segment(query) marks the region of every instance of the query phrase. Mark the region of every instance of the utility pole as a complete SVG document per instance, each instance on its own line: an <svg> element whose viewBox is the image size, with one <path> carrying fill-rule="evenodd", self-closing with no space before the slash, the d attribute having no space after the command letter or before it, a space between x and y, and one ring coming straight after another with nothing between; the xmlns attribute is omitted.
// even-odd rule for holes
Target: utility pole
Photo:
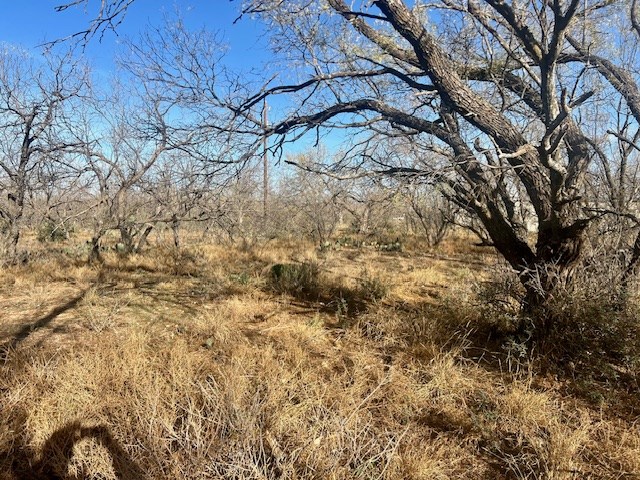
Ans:
<svg viewBox="0 0 640 480"><path fill-rule="evenodd" d="M269 183L268 168L268 139L266 134L263 137L263 217L266 221L268 210ZM263 105L263 127L266 132L268 126L267 107L267 102L265 97Z"/></svg>

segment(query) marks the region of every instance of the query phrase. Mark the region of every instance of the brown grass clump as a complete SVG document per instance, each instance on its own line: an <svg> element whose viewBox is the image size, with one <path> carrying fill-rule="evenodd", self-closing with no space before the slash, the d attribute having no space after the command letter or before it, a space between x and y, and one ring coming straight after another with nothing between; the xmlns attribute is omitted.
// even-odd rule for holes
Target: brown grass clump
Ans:
<svg viewBox="0 0 640 480"><path fill-rule="evenodd" d="M106 253L104 264L91 267L60 257L44 257L28 266L3 272L0 277L1 346L0 377L0 479L42 478L293 479L358 479L631 478L640 474L640 435L635 424L637 392L610 384L611 393L596 404L571 386L585 379L540 374L525 358L508 365L506 352L481 350L472 334L477 315L472 280L485 274L465 256L449 258L352 249L319 253L305 246L282 245L250 251L202 245L187 251L161 249L124 258ZM283 290L274 292L270 277L273 264L296 264L316 262L318 295L314 298ZM625 398L625 409L615 402Z"/></svg>

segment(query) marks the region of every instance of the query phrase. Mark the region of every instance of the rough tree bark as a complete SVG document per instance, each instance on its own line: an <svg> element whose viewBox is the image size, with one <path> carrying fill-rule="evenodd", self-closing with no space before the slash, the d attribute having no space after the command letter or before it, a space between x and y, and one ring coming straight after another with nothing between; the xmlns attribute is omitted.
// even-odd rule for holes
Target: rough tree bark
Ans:
<svg viewBox="0 0 640 480"><path fill-rule="evenodd" d="M595 40L585 36L578 42L574 36L594 12L611 7L612 2L565 0L510 2L500 0L470 1L443 0L430 8L450 15L476 37L467 37L469 52L456 52L445 26L431 24L423 12L430 7L394 0L349 3L342 0L327 0L326 5L336 14L325 21L341 35L349 35L348 40L325 57L319 42L339 39L329 35L305 41L310 32L292 27L283 20L295 10L316 19L324 14L299 1L294 8L270 1L252 1L246 11L261 13L270 26L299 39L300 47L314 64L321 65L305 83L267 88L246 103L251 107L267 96L290 92L308 93L312 87L324 91L329 101L302 104L297 113L274 124L266 133L282 137L323 126L330 127L336 122L374 129L390 137L403 136L409 144L421 136L432 140L423 143L421 167L425 175L432 175L447 185L449 198L480 220L494 246L517 272L526 291L525 311L534 317L540 335L552 328L554 320L545 307L560 278L569 278L571 267L582 257L585 230L594 217L584 209L593 199L585 199L583 186L599 138L587 130L594 124L577 120L586 114L595 91L581 80L590 64L635 115L640 97L634 77L621 66L593 54L590 46ZM525 203L532 206L537 222L533 243L516 210ZM449 165L444 173L432 158L447 158ZM389 170L396 166L378 158L376 164ZM483 40L492 45L491 50L476 46ZM344 62L335 68L329 59L341 58ZM393 91L403 96L403 102L393 97ZM357 40L357 47L346 45Z"/></svg>
<svg viewBox="0 0 640 480"><path fill-rule="evenodd" d="M411 2L399 0L290 0L245 0L242 14L254 14L265 22L276 52L295 65L300 78L291 82L293 72L276 72L258 93L239 103L236 96L227 103L241 127L235 132L246 132L251 123L260 134L272 136L275 150L310 131L335 128L355 130L342 161L325 167L332 172L345 167L354 170L365 168L372 174L425 175L441 183L448 198L480 221L493 245L518 273L526 290L525 309L535 317L539 333L552 329L554 320L544 308L559 279L570 277L571 267L583 257L585 232L590 223L601 216L602 202L586 184L599 182L592 159L618 165L621 179L627 175L626 162L610 149L609 132L633 146L640 133L640 93L636 50L640 33L637 1L583 0L437 0L433 2ZM171 72L171 58L193 59L180 79L189 95L198 92L219 107L226 100L198 89L208 72L197 65L202 53L185 43L177 46L182 56L158 56L160 68ZM265 99L282 95L294 96L293 110L267 127L253 113ZM616 130L613 117L624 109L633 121L623 130ZM536 220L535 231L529 231L522 210L530 208ZM620 215L621 203L606 210ZM609 28L594 28L604 22Z"/></svg>

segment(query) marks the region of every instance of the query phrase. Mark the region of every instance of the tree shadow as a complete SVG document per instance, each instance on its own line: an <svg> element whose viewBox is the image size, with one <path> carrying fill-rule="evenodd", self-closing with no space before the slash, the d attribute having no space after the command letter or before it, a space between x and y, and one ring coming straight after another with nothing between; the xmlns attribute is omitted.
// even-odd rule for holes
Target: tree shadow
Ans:
<svg viewBox="0 0 640 480"><path fill-rule="evenodd" d="M79 301L83 299L88 290L83 290L80 294L73 297L66 302L52 309L49 313L32 323L28 323L21 327L11 338L0 344L0 360L6 357L7 352L11 351L32 334L38 330L48 325L63 313L75 307Z"/></svg>
<svg viewBox="0 0 640 480"><path fill-rule="evenodd" d="M69 475L68 471L73 459L73 450L75 445L83 439L91 438L108 451L111 458L111 464L117 480L131 480L145 478L144 471L136 464L113 436L106 426L83 427L79 421L74 421L53 432L44 444L41 450L41 455L37 456L34 450L23 445L17 445L12 452L6 452L0 455L0 464L11 465L11 471L18 478L28 480L82 480L82 474L74 475Z"/></svg>

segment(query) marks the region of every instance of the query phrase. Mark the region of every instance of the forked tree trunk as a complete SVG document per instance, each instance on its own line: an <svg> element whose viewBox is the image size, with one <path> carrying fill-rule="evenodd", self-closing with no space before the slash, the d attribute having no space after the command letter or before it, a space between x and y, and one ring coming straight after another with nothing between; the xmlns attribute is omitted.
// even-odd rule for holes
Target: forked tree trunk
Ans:
<svg viewBox="0 0 640 480"><path fill-rule="evenodd" d="M153 229L153 225L147 225L147 226L141 234L135 250L136 252L140 252L146 246L149 234L150 234Z"/></svg>
<svg viewBox="0 0 640 480"><path fill-rule="evenodd" d="M118 252L126 255L130 254L134 252L134 236L128 227L124 226L119 227L120 234L120 238L121 242L120 243L121 247L117 248Z"/></svg>
<svg viewBox="0 0 640 480"><path fill-rule="evenodd" d="M7 230L5 241L5 263L10 264L14 264L19 262L18 246L20 237L20 230L19 219L12 219Z"/></svg>
<svg viewBox="0 0 640 480"><path fill-rule="evenodd" d="M4 261L7 264L15 264L20 263L21 257L18 248L22 230L22 225L26 192L24 176L21 172L20 177L17 181L17 187L14 194L9 195L10 206L7 217L8 224L4 239L5 256Z"/></svg>

